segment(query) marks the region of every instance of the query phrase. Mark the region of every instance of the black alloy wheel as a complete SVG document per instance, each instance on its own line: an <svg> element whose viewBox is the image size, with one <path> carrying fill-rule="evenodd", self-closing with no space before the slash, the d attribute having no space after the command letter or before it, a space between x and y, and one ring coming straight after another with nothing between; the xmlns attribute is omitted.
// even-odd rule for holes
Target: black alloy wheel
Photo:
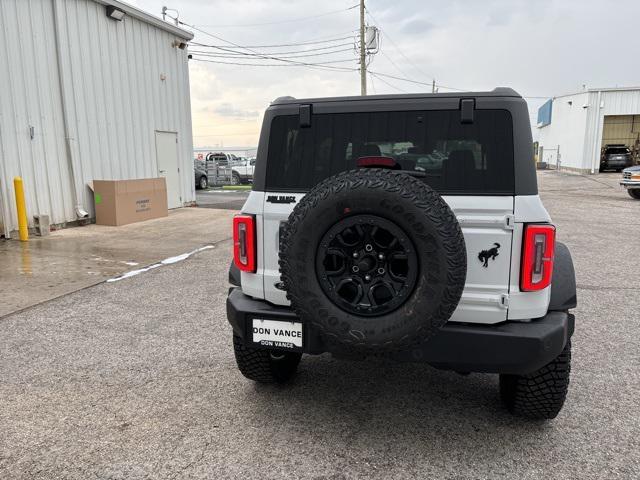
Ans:
<svg viewBox="0 0 640 480"><path fill-rule="evenodd" d="M394 223L378 215L355 215L342 219L332 226L321 239L316 257L316 271L321 287L329 299L337 306L352 314L363 316L378 316L391 312L403 304L413 291L419 274L417 255L413 244L404 231Z"/></svg>

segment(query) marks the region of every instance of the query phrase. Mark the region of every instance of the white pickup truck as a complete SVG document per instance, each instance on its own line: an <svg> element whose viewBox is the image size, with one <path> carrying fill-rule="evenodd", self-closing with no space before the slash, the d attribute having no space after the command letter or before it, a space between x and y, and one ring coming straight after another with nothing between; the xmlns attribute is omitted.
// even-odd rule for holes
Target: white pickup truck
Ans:
<svg viewBox="0 0 640 480"><path fill-rule="evenodd" d="M249 183L253 181L254 172L255 166L255 158L249 159L243 157L236 161L231 164L232 168L232 175L231 182L234 186L242 183Z"/></svg>

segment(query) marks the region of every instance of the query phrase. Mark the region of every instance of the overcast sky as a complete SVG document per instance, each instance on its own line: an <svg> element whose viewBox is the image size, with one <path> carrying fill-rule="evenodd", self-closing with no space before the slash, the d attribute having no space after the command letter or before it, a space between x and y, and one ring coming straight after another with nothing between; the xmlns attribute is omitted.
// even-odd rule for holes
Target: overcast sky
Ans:
<svg viewBox="0 0 640 480"><path fill-rule="evenodd" d="M439 85L472 90L486 90L498 86L510 86L525 96L548 97L581 90L583 84L590 87L640 86L640 69L637 26L640 15L640 0L367 0L367 23L383 30L381 52L374 57L369 68L373 71L430 84L434 77ZM309 97L359 94L359 72L322 71L296 66L259 67L190 62L191 96L195 146L251 146L256 145L263 111L273 99L282 96ZM289 44L355 35L360 15L352 0L127 0L132 4L158 16L163 5L179 10L179 19L238 45ZM388 78L368 78L370 93L429 92L431 87ZM357 68L355 52L347 45L338 48L348 51L300 59L307 62L352 60L334 65L345 68ZM324 43L286 48L253 48L259 52L295 51L328 46ZM206 44L226 45L220 41L196 31L195 41ZM543 99L531 98L529 102L532 118ZM250 59L237 61L246 63L278 63ZM351 39L342 39L335 44L350 43ZM236 61L218 57L217 61Z"/></svg>

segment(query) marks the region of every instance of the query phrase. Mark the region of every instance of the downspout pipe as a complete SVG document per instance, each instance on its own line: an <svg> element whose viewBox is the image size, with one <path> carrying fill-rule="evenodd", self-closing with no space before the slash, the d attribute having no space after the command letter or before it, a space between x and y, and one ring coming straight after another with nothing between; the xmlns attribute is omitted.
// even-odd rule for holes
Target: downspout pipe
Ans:
<svg viewBox="0 0 640 480"><path fill-rule="evenodd" d="M72 98L72 89L69 83L64 63L63 50L68 51L68 42L64 42L62 37L61 18L61 9L60 0L53 0L55 41L62 106L63 120L66 150L70 174L71 178L74 209L77 218L85 218L89 217L89 213L85 210L82 204L84 186L84 182L80 176L80 167L78 163L78 157L77 144L73 130L74 122L70 122L70 116L69 99Z"/></svg>
<svg viewBox="0 0 640 480"><path fill-rule="evenodd" d="M596 165L600 157L598 150L597 150L600 139L599 140L600 132L600 114L602 99L602 91L599 89L597 97L597 102L593 111L594 119L593 141L592 148L592 157L591 174L595 174Z"/></svg>

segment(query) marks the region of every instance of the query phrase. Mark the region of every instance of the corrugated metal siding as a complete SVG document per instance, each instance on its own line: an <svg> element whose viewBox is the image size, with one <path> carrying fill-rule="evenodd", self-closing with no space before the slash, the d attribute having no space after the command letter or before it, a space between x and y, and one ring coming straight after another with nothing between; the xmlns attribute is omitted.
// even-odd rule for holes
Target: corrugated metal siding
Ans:
<svg viewBox="0 0 640 480"><path fill-rule="evenodd" d="M562 165L579 169L585 171L598 170L603 135L604 121L605 116L614 115L640 115L640 89L631 89L627 90L593 90L572 95L568 95L554 99L552 122L539 130L539 141L543 148L555 148L559 144L562 157Z"/></svg>
<svg viewBox="0 0 640 480"><path fill-rule="evenodd" d="M589 116L587 132L587 136L585 142L585 162L586 168L593 168L597 172L599 167L599 163L603 141L604 117L610 115L636 115L640 114L640 90L636 89L632 90L615 90L591 91L589 95Z"/></svg>
<svg viewBox="0 0 640 480"><path fill-rule="evenodd" d="M119 22L106 18L104 6L92 0L2 0L0 4L1 26L0 71L3 87L0 91L0 123L2 208L10 230L16 229L12 179L17 174L25 179L29 215L48 212L54 224L75 220L73 188L64 130L63 97L67 103L70 149L75 155L82 206L93 214L93 198L86 184L95 179L116 179L154 177L158 175L155 147L155 131L178 132L182 197L184 203L195 200L192 166L192 138L187 51L174 48L175 35L130 16ZM58 9L62 72L58 68L54 16L56 5ZM35 125L35 138L30 140L29 125ZM67 91L63 93L60 74L66 79Z"/></svg>
<svg viewBox="0 0 640 480"><path fill-rule="evenodd" d="M39 0L3 0L0 4L1 29L0 34L0 76L2 83L0 90L0 138L2 150L2 202L6 229L15 229L16 223L12 180L14 176L23 176L29 214L49 213L53 222L59 223L73 218L73 205L65 150L63 124L53 28L52 2ZM30 126L34 127L34 139L30 139Z"/></svg>

